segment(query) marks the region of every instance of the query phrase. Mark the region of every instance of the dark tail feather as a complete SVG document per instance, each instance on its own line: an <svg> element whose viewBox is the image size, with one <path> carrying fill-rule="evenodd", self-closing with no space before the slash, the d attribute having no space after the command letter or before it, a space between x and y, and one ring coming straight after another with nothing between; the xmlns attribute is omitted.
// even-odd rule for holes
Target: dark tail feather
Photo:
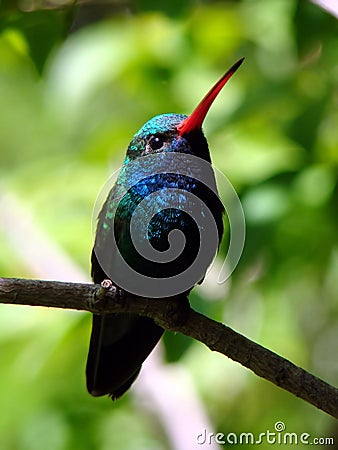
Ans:
<svg viewBox="0 0 338 450"><path fill-rule="evenodd" d="M143 362L153 349L161 337L164 331L161 327L157 326L151 319L130 314L111 314L107 315L93 315L93 324L86 370L87 382L87 388L90 394L94 396L110 395L113 399L118 398L127 391L136 378L141 368Z"/></svg>

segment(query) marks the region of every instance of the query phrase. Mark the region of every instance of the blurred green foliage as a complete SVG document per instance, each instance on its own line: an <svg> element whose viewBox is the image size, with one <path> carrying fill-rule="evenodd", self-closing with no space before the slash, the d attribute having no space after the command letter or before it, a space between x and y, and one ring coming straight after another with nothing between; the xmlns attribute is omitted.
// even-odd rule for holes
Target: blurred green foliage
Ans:
<svg viewBox="0 0 338 450"><path fill-rule="evenodd" d="M204 126L215 166L229 177L241 198L247 222L247 238L242 258L230 281L218 287L212 272L204 284L191 294L192 304L205 314L223 322L331 383L337 384L338 297L337 178L338 152L338 28L336 19L306 0L211 2L156 2L137 0L132 13L118 13L66 35L75 12L72 8L23 12L11 5L0 12L0 194L11 191L53 242L88 274L91 245L91 214L97 193L111 172L119 167L131 137L148 118L164 112L189 113L217 78L241 55L247 60L216 101ZM84 369L90 330L89 314L2 306L0 318L0 448L21 450L116 449L169 449L168 439L160 423L128 395L119 402L91 398L85 391ZM191 374L215 429L224 433L248 431L259 434L283 420L288 431L328 437L335 433L333 421L325 414L188 339L168 334L165 343L168 359L184 366ZM2 227L0 231L0 274L8 277L35 276L34 271L21 258ZM220 257L227 251L224 244ZM24 214L16 219L24 222Z"/></svg>

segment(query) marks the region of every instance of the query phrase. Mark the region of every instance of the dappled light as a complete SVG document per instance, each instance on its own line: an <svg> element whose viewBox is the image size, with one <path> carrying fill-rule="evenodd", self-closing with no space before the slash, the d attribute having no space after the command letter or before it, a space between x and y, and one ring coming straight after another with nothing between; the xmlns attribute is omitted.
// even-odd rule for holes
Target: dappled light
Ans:
<svg viewBox="0 0 338 450"><path fill-rule="evenodd" d="M81 8L62 2L47 3L31 1L4 7L0 15L0 276L90 282L90 254L92 246L92 211L96 198L108 177L120 167L132 136L151 116L171 112L189 114L212 85L234 61L245 55L244 63L218 97L204 124L214 166L228 177L241 200L246 220L246 238L243 254L235 271L225 285L217 285L217 269L223 265L229 238L228 224L225 219L226 236L214 265L202 285L190 293L192 307L294 362L327 382L337 386L338 291L337 184L338 146L338 18L307 0L205 2L123 2L96 20L84 22ZM0 449L34 450L109 449L180 449L174 427L167 426L175 412L161 403L159 386L163 386L163 398L180 408L180 383L187 384L186 421L204 418L211 432L233 433L250 432L260 435L281 420L289 432L338 437L337 427L329 416L185 336L167 333L153 361L126 396L114 403L107 398L93 399L85 389L85 365L90 333L90 313L1 305L0 324L0 384L1 388ZM204 448L196 441L199 430L191 439L191 448Z"/></svg>

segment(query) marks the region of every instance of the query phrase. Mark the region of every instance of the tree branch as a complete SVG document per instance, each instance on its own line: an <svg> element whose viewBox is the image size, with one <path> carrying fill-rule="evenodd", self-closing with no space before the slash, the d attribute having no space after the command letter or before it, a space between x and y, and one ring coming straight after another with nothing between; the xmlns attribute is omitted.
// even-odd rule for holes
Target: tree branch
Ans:
<svg viewBox="0 0 338 450"><path fill-rule="evenodd" d="M212 350L221 353L251 370L257 375L299 397L332 416L338 418L338 389L309 373L280 356L252 341L226 326L204 316L185 305L172 299L149 299L130 295L113 287L108 290L101 286L92 284L73 283L33 280L0 278L0 303L51 307L89 311L96 314L115 313L133 313L152 318L159 325L165 329L183 333L203 343Z"/></svg>

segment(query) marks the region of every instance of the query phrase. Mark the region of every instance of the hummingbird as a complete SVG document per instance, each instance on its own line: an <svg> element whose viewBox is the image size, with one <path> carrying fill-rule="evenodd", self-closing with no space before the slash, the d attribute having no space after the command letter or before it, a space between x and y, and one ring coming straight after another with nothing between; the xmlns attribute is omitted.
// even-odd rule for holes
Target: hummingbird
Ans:
<svg viewBox="0 0 338 450"><path fill-rule="evenodd" d="M124 162L115 183L111 189L99 214L94 245L91 257L91 274L95 284L109 278L115 286L128 292L146 297L169 297L186 303L190 291L196 284L202 282L206 271L217 251L223 235L223 219L224 207L218 195L214 173L211 167L210 187L197 178L193 169L195 159L212 165L207 141L202 130L202 124L213 102L226 83L244 61L242 57L219 79L189 116L171 113L158 115L147 121L134 136L129 144ZM114 400L122 396L131 386L139 374L142 364L157 344L165 331L151 319L128 313L93 315L90 343L86 369L87 389L92 396L108 395ZM183 250L173 259L162 261L144 257L136 247L130 230L132 220L142 239L157 252L164 255L170 248L170 236L173 231L180 231L184 236ZM185 275L199 254L200 233L204 226L204 221L208 211L213 219L216 231L213 245L207 245L210 254L202 264L194 270L195 278L186 285L175 282L176 276ZM135 273L149 280L149 290L133 276L125 276L124 262ZM155 291L162 279L173 280L163 291ZM144 227L143 216L147 215L147 208L154 211ZM173 157L173 161L179 161L177 171L168 162L168 157ZM151 201L142 206L135 220L137 208L150 195ZM196 201L198 205L192 215L190 207ZM153 171L155 162L162 169ZM196 172L204 172L203 165ZM198 199L203 204L199 207Z"/></svg>

